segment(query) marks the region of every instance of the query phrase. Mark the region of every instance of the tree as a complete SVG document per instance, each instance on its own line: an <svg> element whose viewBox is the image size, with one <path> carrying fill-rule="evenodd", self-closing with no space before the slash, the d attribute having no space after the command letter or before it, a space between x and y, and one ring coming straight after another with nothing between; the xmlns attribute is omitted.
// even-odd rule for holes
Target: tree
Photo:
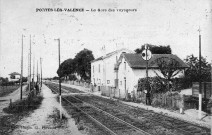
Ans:
<svg viewBox="0 0 212 135"><path fill-rule="evenodd" d="M134 51L137 53L141 53L145 48L145 45L147 45L152 53L153 54L171 54L172 52L172 51L169 45L165 46L161 45L157 46L158 45L145 44L140 47L142 48L138 48Z"/></svg>
<svg viewBox="0 0 212 135"><path fill-rule="evenodd" d="M172 78L178 74L182 69L181 67L180 69L180 63L176 60L174 58L164 57L160 57L156 59L149 64L152 65L150 64L155 64L157 65L159 69L166 81L165 83L167 84L167 89L170 90L170 85L169 81L170 83L171 79ZM160 78L160 77L156 71L154 69L155 74Z"/></svg>
<svg viewBox="0 0 212 135"><path fill-rule="evenodd" d="M68 59L61 63L61 64L58 70L57 71L58 76L67 78L67 76L69 76L71 74L75 73L75 63L74 59L70 59L72 58Z"/></svg>
<svg viewBox="0 0 212 135"><path fill-rule="evenodd" d="M199 59L192 54L192 55L187 56L185 60L185 63L190 66L189 67L185 72L185 77L189 79L192 82L190 83L194 82L198 82L199 80ZM210 82L211 80L211 64L209 64L206 60L206 58L202 57L201 58L201 63L202 61L201 68L201 77L200 75L201 81L206 82Z"/></svg>
<svg viewBox="0 0 212 135"><path fill-rule="evenodd" d="M75 73L79 75L82 78L80 79L86 80L90 79L91 71L91 66L90 62L95 59L94 58L92 53L93 52L87 49L85 49L77 53L77 54L74 59L68 59L61 63L61 64L58 70L57 71L58 76L67 78L69 75L69 79L74 80L76 79Z"/></svg>
<svg viewBox="0 0 212 135"><path fill-rule="evenodd" d="M85 49L83 50L78 53L77 54L74 59L76 66L76 72L79 76L80 74L81 79L85 80L89 80L91 75L91 61L94 60L94 55L93 57L92 51L88 50L89 49Z"/></svg>
<svg viewBox="0 0 212 135"><path fill-rule="evenodd" d="M69 80L77 80L77 79L75 75L76 74L72 74L70 75L69 76Z"/></svg>
<svg viewBox="0 0 212 135"><path fill-rule="evenodd" d="M12 82L11 84L6 76L6 78L0 77L0 86L6 86L12 84Z"/></svg>
<svg viewBox="0 0 212 135"><path fill-rule="evenodd" d="M27 82L28 78L27 77L23 77L22 80L23 82Z"/></svg>
<svg viewBox="0 0 212 135"><path fill-rule="evenodd" d="M59 80L59 77L55 76L51 79L55 80Z"/></svg>

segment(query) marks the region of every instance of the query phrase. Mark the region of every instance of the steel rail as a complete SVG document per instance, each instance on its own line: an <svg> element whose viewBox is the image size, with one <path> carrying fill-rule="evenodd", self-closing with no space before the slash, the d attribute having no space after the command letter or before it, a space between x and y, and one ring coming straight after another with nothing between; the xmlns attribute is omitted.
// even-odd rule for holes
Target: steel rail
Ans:
<svg viewBox="0 0 212 135"><path fill-rule="evenodd" d="M207 128L202 126L196 125L192 123L191 123L188 121L184 121L179 119L164 115L161 114L156 112L151 112L151 113L162 116L163 117L174 120L178 121L181 123L196 127L206 130L211 130ZM178 128L178 127L166 124L166 123L159 122L158 119L155 118L153 119L147 116L144 118L147 118L154 121L158 123L164 124L170 127L175 128L179 130L189 134L191 135L195 134L193 132L189 132L183 129ZM145 110L143 109L138 111L143 112L141 111L148 113L149 113L148 110ZM136 108L136 107L126 104L123 104L126 106ZM176 124L178 124L174 121L175 126ZM140 109L139 107L138 109ZM155 119L157 120L154 120Z"/></svg>
<svg viewBox="0 0 212 135"><path fill-rule="evenodd" d="M111 134L116 135L117 135L117 134L108 128L100 122L84 111L75 105L73 104L75 103L72 103L68 100L63 97L61 98L64 99L73 106L82 112L92 120L97 123L111 133ZM58 93L58 92L49 87L50 89L57 93ZM56 86L53 86L53 87L57 89Z"/></svg>
<svg viewBox="0 0 212 135"><path fill-rule="evenodd" d="M114 135L118 135L117 134L108 128L100 122L90 115L75 105L73 104L75 103L72 103L68 100L62 97L64 99L73 106L80 110L82 112L86 115L91 119L97 123L108 131Z"/></svg>
<svg viewBox="0 0 212 135"><path fill-rule="evenodd" d="M142 133L149 135L152 135L144 131L139 128L136 127L129 123L122 120L123 119L118 118L115 116L114 116L111 114L105 111L94 106L93 105L79 99L75 97L70 95L71 97L77 99L79 101L83 102L88 105L94 108L99 111L100 111L113 118L116 119L116 120L121 122L124 123L132 128L136 129L137 130Z"/></svg>
<svg viewBox="0 0 212 135"><path fill-rule="evenodd" d="M185 135L190 134L188 135L192 135L195 133L191 132L190 132L175 126L169 125L165 123L158 121L158 119L146 116L144 117L146 118L153 121L161 124L162 125L166 125L164 126L170 127L176 129L185 133L188 133ZM205 130L207 130L207 128L203 127L190 123L186 121L184 121L174 118L160 114L155 112L151 112L151 113L162 116L163 117L179 121L180 122L186 124L190 124L190 125L195 127L202 128ZM137 108L126 104L124 104L124 106L132 107L133 108ZM142 111L145 112L150 113L146 110L141 110L143 111L139 110L141 113ZM126 110L128 109L123 109Z"/></svg>
<svg viewBox="0 0 212 135"><path fill-rule="evenodd" d="M110 117L111 117L117 121L118 121L127 125L130 127L135 129L141 133L147 135L151 135L151 134L144 131L139 128L136 127L131 124L124 121L118 118L107 112L92 105L88 103L77 98L70 95L69 96L73 97L71 98L75 98L75 99L84 103L99 111L104 113L106 115ZM74 106L90 117L90 118L105 128L110 132L113 134L117 134L115 133L111 130L105 126L100 122L88 114L78 107L74 105ZM67 99L64 97L61 98L65 100L68 102L73 105L73 103L72 103ZM54 86L52 87L56 87L58 86ZM56 92L55 89L54 91Z"/></svg>
<svg viewBox="0 0 212 135"><path fill-rule="evenodd" d="M157 121L159 120L155 118L151 118L147 116L144 118L146 118L153 121L169 127L173 128L188 134L191 135L192 135L195 133L193 132L186 131L186 129L183 129L176 126L169 125L165 123ZM189 125L203 129L207 131L208 129L205 127L204 127L197 125L191 123L187 121L183 121L176 118L171 117L160 114L156 112L150 112L157 115L159 115L166 118L175 120L185 124ZM143 112L141 111L149 113L147 110L142 110L144 109L140 110L139 111ZM137 108L126 104L123 105L131 107L135 108ZM95 107L96 106L90 105L98 109L100 108ZM70 95L68 95L74 98L77 98L75 97L74 97ZM86 103L88 104L90 104L84 101L81 101ZM111 115L110 113L106 112L107 113ZM173 123L176 125L176 122ZM55 87L57 87L56 85Z"/></svg>

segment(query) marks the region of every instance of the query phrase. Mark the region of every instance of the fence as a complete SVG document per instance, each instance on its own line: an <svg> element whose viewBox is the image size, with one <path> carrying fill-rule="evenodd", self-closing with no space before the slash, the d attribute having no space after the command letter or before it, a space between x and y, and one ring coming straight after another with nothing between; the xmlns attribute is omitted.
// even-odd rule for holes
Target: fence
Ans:
<svg viewBox="0 0 212 135"><path fill-rule="evenodd" d="M157 106L166 108L177 109L184 108L184 99L183 95L178 94L180 93L174 92L167 92L165 93L157 93L153 94L152 100L152 104L153 106Z"/></svg>
<svg viewBox="0 0 212 135"><path fill-rule="evenodd" d="M114 97L116 97L117 96L116 91L117 90L113 87L107 86L100 86L100 91L101 91L103 96Z"/></svg>
<svg viewBox="0 0 212 135"><path fill-rule="evenodd" d="M151 95L151 100L152 106L165 108L174 109L176 110L182 108L185 110L190 109L198 109L199 101L197 100L200 100L196 97L184 95L182 95L177 92L167 92L165 93L155 93ZM139 91L129 98L127 98L131 101L137 102L141 102L145 104L146 96L147 95L143 92L141 92ZM203 98L202 106L202 110L206 112L208 112L207 103L208 105L209 100Z"/></svg>
<svg viewBox="0 0 212 135"><path fill-rule="evenodd" d="M202 82L201 84L202 96L203 98L208 99L211 97L212 93L212 88L211 90L212 86L212 83L210 82ZM199 95L199 83L197 82L193 82L192 85L192 94L194 97L198 97Z"/></svg>
<svg viewBox="0 0 212 135"><path fill-rule="evenodd" d="M64 83L74 85L80 86L88 88L92 87L91 86L91 84L86 82L78 81L64 81L66 80L62 81L62 83Z"/></svg>
<svg viewBox="0 0 212 135"><path fill-rule="evenodd" d="M167 92L165 93L155 93L151 95L151 100L152 106L166 108L173 109L178 110L176 109L184 108L184 110L189 109L197 109L198 107L198 99L192 96L188 96L182 95L177 92ZM85 82L77 81L63 81L63 83L74 85L81 86L88 88L91 88L92 91L101 91L101 94L108 97L115 98L125 99L129 101L137 102L141 102L145 104L146 100L146 95L144 92L138 91L132 91L132 92L127 94L127 97L126 95L122 93L120 95L120 91L114 87L106 86L95 86L95 87L89 83ZM205 107L208 101L203 100L203 110L205 110Z"/></svg>

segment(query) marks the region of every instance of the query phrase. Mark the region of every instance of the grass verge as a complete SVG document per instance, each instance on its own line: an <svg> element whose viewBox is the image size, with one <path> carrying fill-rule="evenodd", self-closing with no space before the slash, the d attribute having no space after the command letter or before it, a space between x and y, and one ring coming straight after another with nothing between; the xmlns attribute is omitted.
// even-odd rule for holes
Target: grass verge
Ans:
<svg viewBox="0 0 212 135"><path fill-rule="evenodd" d="M7 107L2 110L10 115L8 115L0 117L0 134L8 135L12 133L12 131L18 127L16 124L19 121L25 117L30 115L33 111L33 110L37 109L40 105L42 101L43 97L40 96L36 96L38 97L23 99L24 100L19 100L15 102L14 102Z"/></svg>
<svg viewBox="0 0 212 135"><path fill-rule="evenodd" d="M60 114L59 110L55 108L53 112L54 113L50 115L49 114L48 119L51 119L52 123L53 123L54 127L52 127L53 129L60 128L67 128L67 125L68 119L63 113L62 115L62 119L60 119Z"/></svg>

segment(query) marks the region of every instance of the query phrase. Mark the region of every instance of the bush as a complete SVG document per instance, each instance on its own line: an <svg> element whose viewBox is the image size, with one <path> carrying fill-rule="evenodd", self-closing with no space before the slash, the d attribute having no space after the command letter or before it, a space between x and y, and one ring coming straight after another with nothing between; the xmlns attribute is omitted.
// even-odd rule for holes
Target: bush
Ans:
<svg viewBox="0 0 212 135"><path fill-rule="evenodd" d="M185 77L181 78L176 78L172 79L173 85L174 90L179 90L186 89L192 87L192 83L190 79Z"/></svg>
<svg viewBox="0 0 212 135"><path fill-rule="evenodd" d="M153 93L165 92L166 90L166 83L165 79L157 77L149 77L148 80L151 90L152 94ZM140 78L138 81L138 87L137 91L143 91L147 89L147 85L148 85L146 82L146 78Z"/></svg>
<svg viewBox="0 0 212 135"><path fill-rule="evenodd" d="M7 107L3 109L6 113L21 113L25 111L33 110L38 108L42 101L43 97L39 96L36 96L38 97L23 99L24 100L19 100L15 102L14 102Z"/></svg>
<svg viewBox="0 0 212 135"><path fill-rule="evenodd" d="M184 89L190 88L192 83L191 83L189 79L184 77L185 78L175 78L171 79L172 85L171 83L169 88L168 88L168 84L166 83L168 83L166 79L158 77L149 77L148 80L151 90L152 93L164 93L168 91L169 91L169 89L172 89L172 91L176 91ZM136 90L141 91L146 90L147 88L146 78L140 78L138 81L138 89Z"/></svg>
<svg viewBox="0 0 212 135"><path fill-rule="evenodd" d="M72 75L69 75L69 80L73 81L72 80L74 81L78 79L77 78L74 74L70 74Z"/></svg>
<svg viewBox="0 0 212 135"><path fill-rule="evenodd" d="M177 110L175 109L179 109L183 101L183 99L178 92L168 92L164 93L154 93L153 95L152 102L152 106L167 108Z"/></svg>

